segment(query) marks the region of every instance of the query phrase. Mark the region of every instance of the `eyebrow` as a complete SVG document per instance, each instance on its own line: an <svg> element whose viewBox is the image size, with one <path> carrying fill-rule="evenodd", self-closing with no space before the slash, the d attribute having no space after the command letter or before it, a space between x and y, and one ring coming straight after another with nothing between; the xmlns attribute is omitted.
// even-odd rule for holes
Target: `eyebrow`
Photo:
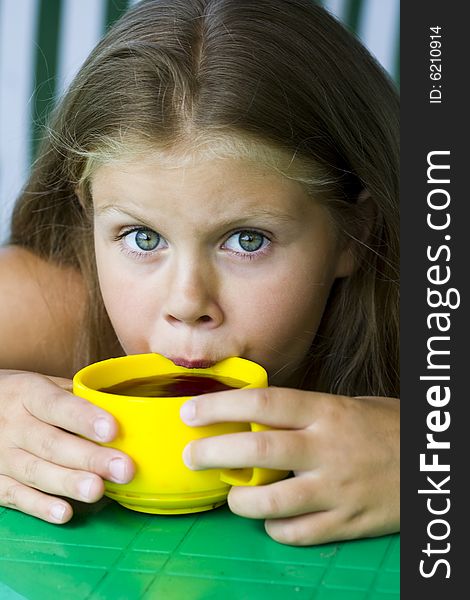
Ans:
<svg viewBox="0 0 470 600"><path fill-rule="evenodd" d="M98 207L94 207L94 215L99 217L104 216L108 214L119 213L124 214L132 219L141 221L145 220L142 216L118 205L119 204L108 204Z"/></svg>
<svg viewBox="0 0 470 600"><path fill-rule="evenodd" d="M247 214L229 216L216 223L217 226L222 226L235 225L239 222L241 223L249 219L263 219L278 223L292 223L300 220L301 216L295 216L286 212L271 210L262 206L257 206ZM103 216L114 213L120 213L125 215L136 221L140 221L146 225L150 225L149 219L143 216L128 210L128 209L115 204L110 203L103 206L97 207L94 211L95 216Z"/></svg>

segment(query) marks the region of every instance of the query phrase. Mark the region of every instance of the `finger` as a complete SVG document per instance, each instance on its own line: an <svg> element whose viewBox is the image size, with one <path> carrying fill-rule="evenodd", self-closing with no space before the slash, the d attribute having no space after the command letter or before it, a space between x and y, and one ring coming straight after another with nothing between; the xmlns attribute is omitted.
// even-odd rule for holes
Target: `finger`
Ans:
<svg viewBox="0 0 470 600"><path fill-rule="evenodd" d="M340 511L335 510L327 511L316 512L284 519L280 519L266 520L265 525L266 531L271 538L280 543L297 546L304 546L328 543L329 542L357 538L353 522L345 523L341 516Z"/></svg>
<svg viewBox="0 0 470 600"><path fill-rule="evenodd" d="M11 376L16 378L14 392L22 401L26 409L34 416L43 421L94 440L104 442L111 441L117 434L117 424L114 418L109 413L81 398L61 389L49 379L40 375L20 373Z"/></svg>
<svg viewBox="0 0 470 600"><path fill-rule="evenodd" d="M28 377L34 376L48 379L56 385L63 389L71 392L73 388L73 381L70 379L56 376L42 375L36 374L38 373L27 372ZM13 375L25 375L26 373L25 371L9 369L2 371L6 374Z"/></svg>
<svg viewBox="0 0 470 600"><path fill-rule="evenodd" d="M22 484L15 480L5 476L0 476L0 506L8 507L44 520L51 523L65 523L71 519L73 512L71 506L65 501L59 498L55 498Z"/></svg>
<svg viewBox="0 0 470 600"><path fill-rule="evenodd" d="M262 519L273 519L286 518L304 514L308 512L318 512L332 509L331 500L324 494L319 479L316 475L310 474L304 477L294 477L264 486L243 487L233 486L228 494L228 504L233 513L249 518Z"/></svg>
<svg viewBox="0 0 470 600"><path fill-rule="evenodd" d="M101 498L104 492L104 485L102 479L96 474L69 469L49 463L22 450L18 449L10 452L9 460L4 470L4 474L15 479L26 486L35 488L51 494L72 498L86 502L95 502Z"/></svg>
<svg viewBox="0 0 470 600"><path fill-rule="evenodd" d="M73 384L72 380L66 378L51 376L47 376L47 378L51 380L54 384L66 391L71 392L73 388Z"/></svg>
<svg viewBox="0 0 470 600"><path fill-rule="evenodd" d="M285 470L305 470L315 468L315 454L308 450L310 432L304 431L290 431L273 430L258 432L243 432L209 437L190 442L185 448L183 454L183 460L190 469L195 470L213 468L233 468L262 467Z"/></svg>
<svg viewBox="0 0 470 600"><path fill-rule="evenodd" d="M315 410L324 404L328 395L285 388L269 387L270 388L232 390L199 396L187 401L181 408L181 418L188 425L197 426L220 422L257 422L273 427L298 429L306 427L313 422Z"/></svg>
<svg viewBox="0 0 470 600"><path fill-rule="evenodd" d="M48 462L73 469L95 473L108 480L118 483L127 483L132 479L135 469L132 460L125 454L115 449L102 447L90 441L83 439L42 422L36 422L35 427L25 432L19 442L18 447Z"/></svg>
<svg viewBox="0 0 470 600"><path fill-rule="evenodd" d="M268 534L275 540L282 543L301 546L326 543L334 541L354 539L362 537L372 537L394 533L399 531L399 524L387 520L380 510L369 510L339 505L334 508L316 512L312 512L288 518L272 519L265 520L265 528Z"/></svg>

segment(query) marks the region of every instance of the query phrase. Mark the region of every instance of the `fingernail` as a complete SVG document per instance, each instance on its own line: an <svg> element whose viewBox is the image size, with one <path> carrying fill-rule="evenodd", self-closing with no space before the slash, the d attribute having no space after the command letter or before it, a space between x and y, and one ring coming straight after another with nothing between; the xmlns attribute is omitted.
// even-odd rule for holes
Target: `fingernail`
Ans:
<svg viewBox="0 0 470 600"><path fill-rule="evenodd" d="M190 443L185 446L182 456L184 464L189 468L189 469L194 470L195 468L191 460L191 443Z"/></svg>
<svg viewBox="0 0 470 600"><path fill-rule="evenodd" d="M111 429L110 424L107 419L99 418L94 421L94 430L96 434L99 439L105 441L109 439Z"/></svg>
<svg viewBox="0 0 470 600"><path fill-rule="evenodd" d="M90 493L92 485L94 480L91 478L86 478L79 482L78 487L79 493L81 497L85 499L89 499L90 497Z"/></svg>
<svg viewBox="0 0 470 600"><path fill-rule="evenodd" d="M110 461L109 465L109 469L112 477L112 480L117 483L124 483L126 480L126 465L124 460L120 458L115 458Z"/></svg>
<svg viewBox="0 0 470 600"><path fill-rule="evenodd" d="M58 522L62 522L66 509L66 508L63 504L59 503L54 503L51 507L50 511L50 515L54 520Z"/></svg>
<svg viewBox="0 0 470 600"><path fill-rule="evenodd" d="M196 406L194 400L190 400L183 404L180 410L180 416L183 421L187 423L191 423L195 420L196 412Z"/></svg>

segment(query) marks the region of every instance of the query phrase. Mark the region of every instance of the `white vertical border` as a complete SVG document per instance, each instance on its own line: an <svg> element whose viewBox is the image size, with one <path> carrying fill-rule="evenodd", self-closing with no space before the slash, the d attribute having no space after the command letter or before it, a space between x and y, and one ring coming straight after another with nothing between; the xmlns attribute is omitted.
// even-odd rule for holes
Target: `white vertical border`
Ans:
<svg viewBox="0 0 470 600"><path fill-rule="evenodd" d="M392 77L395 75L396 61L396 55L398 50L399 38L400 12L400 0L364 0L364 4L360 21L358 25L358 35L369 50L389 73Z"/></svg>
<svg viewBox="0 0 470 600"><path fill-rule="evenodd" d="M38 8L38 0L0 0L0 244L5 243L9 232L9 221L14 203L24 183L29 170L31 123L31 99L33 91L36 48L35 40Z"/></svg>
<svg viewBox="0 0 470 600"><path fill-rule="evenodd" d="M398 51L399 41L400 11L400 0L363 0L361 12L356 34L371 53L391 76L393 79L396 75L396 56ZM325 0L324 7L339 20L345 24L350 0Z"/></svg>
<svg viewBox="0 0 470 600"><path fill-rule="evenodd" d="M63 0L60 27L56 95L61 96L72 80L91 51L103 35L106 5L106 0Z"/></svg>
<svg viewBox="0 0 470 600"><path fill-rule="evenodd" d="M324 7L331 13L335 16L340 20L344 20L346 14L346 10L347 0L326 0L324 3Z"/></svg>

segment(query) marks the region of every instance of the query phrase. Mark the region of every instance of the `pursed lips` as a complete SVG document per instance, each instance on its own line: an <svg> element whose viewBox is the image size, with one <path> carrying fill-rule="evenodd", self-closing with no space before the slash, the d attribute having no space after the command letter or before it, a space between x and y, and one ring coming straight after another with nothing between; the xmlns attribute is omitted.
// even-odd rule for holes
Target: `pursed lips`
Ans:
<svg viewBox="0 0 470 600"><path fill-rule="evenodd" d="M179 358L168 357L175 365L187 368L198 369L203 369L212 367L217 361L203 359L191 360L186 359L177 357Z"/></svg>

